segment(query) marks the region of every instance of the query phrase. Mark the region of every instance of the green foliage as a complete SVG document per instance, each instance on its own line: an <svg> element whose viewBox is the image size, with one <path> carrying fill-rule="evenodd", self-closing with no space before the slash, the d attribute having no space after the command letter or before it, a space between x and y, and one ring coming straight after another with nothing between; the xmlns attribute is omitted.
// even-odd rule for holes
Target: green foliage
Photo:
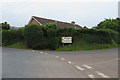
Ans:
<svg viewBox="0 0 120 80"><path fill-rule="evenodd" d="M83 40L80 40L75 43L71 45L67 45L63 47L64 46L60 46L60 47L55 50L57 51L75 51L86 50L90 50L103 49L114 48L118 47L118 45L112 44L100 44L88 43Z"/></svg>
<svg viewBox="0 0 120 80"><path fill-rule="evenodd" d="M44 25L44 27L46 30L50 28L58 29L57 28L56 26L58 25L55 23L46 23L48 24Z"/></svg>
<svg viewBox="0 0 120 80"><path fill-rule="evenodd" d="M9 45L21 40L22 39L21 36L22 38L22 33L20 33L20 31L15 29L11 29L9 30L2 30L2 41L3 45Z"/></svg>
<svg viewBox="0 0 120 80"><path fill-rule="evenodd" d="M41 26L30 24L31 25L26 25L24 29L24 38L26 41L26 43L29 48L38 49L52 49L53 50L57 48L58 46L58 42L56 34L57 36L57 29L55 24L52 24L50 23L43 26Z"/></svg>
<svg viewBox="0 0 120 80"><path fill-rule="evenodd" d="M118 43L120 46L120 33L118 33Z"/></svg>
<svg viewBox="0 0 120 80"><path fill-rule="evenodd" d="M113 47L111 46L115 45L116 46L119 42L120 44L120 38L117 37L120 36L120 33L116 31L119 31L119 29L111 27L107 27L110 25L105 21L105 23L103 22L99 24L99 27L90 29L86 28L82 28L78 29L68 27L58 28L57 29L57 25L54 23L48 23L45 25L40 26L38 25L31 24L27 25L23 28L15 30L15 29L6 30L2 30L3 36L3 45L9 45L13 44L12 47L16 47L15 46L19 47L23 46L24 47L22 44L23 44L25 44L28 48L37 49L41 49L62 50L62 49L67 50L78 50L89 49L110 48L109 46ZM62 48L61 37L67 37L70 36L73 38L73 42L71 46L67 46L63 47ZM104 25L106 25L106 27L101 27ZM24 42L21 44L22 43L15 43L18 42ZM107 21L109 21L108 19ZM18 46L20 45L22 46ZM113 21L114 23L114 20ZM97 29L98 28L100 29Z"/></svg>
<svg viewBox="0 0 120 80"><path fill-rule="evenodd" d="M111 29L117 31L119 31L120 33L120 24L119 26L120 22L120 19L105 19L105 20L99 23L96 28L99 29Z"/></svg>
<svg viewBox="0 0 120 80"><path fill-rule="evenodd" d="M48 44L48 48L54 50L57 48L58 48L59 42L57 41L59 41L57 37L57 30L54 28L49 28L47 31L48 36L46 37L49 39Z"/></svg>
<svg viewBox="0 0 120 80"><path fill-rule="evenodd" d="M59 28L57 31L58 34L56 35L61 36L63 37L64 36L73 36L74 32L75 34L75 29L74 28L66 27L62 27L64 28Z"/></svg>
<svg viewBox="0 0 120 80"><path fill-rule="evenodd" d="M78 29L76 34L74 35L80 36L76 38L81 39L83 39L87 41L87 42L94 43L108 43L106 44L112 43L112 39L113 41L114 39L117 44L117 37L118 33L110 29L88 29L80 28L82 29Z"/></svg>
<svg viewBox="0 0 120 80"><path fill-rule="evenodd" d="M0 31L0 46L2 46L2 31Z"/></svg>
<svg viewBox="0 0 120 80"><path fill-rule="evenodd" d="M6 46L9 48L15 48L24 49L28 49L26 45L24 44L26 43L21 42L17 42L11 45Z"/></svg>
<svg viewBox="0 0 120 80"><path fill-rule="evenodd" d="M2 29L5 30L9 30L10 29L10 25L6 22L2 23Z"/></svg>
<svg viewBox="0 0 120 80"><path fill-rule="evenodd" d="M57 30L53 28L48 28L50 29L47 29L48 38L55 37L56 37L57 33Z"/></svg>
<svg viewBox="0 0 120 80"><path fill-rule="evenodd" d="M118 19L107 19L99 23L96 28L99 29L111 29L118 32L119 33L115 35L115 34L111 34L111 36L115 41L116 43L120 44L120 34L119 36L120 32L120 18L116 18ZM114 33L116 32L114 32L112 31ZM111 32L111 31L110 31L110 32Z"/></svg>
<svg viewBox="0 0 120 80"><path fill-rule="evenodd" d="M44 35L43 37L44 34L42 30L42 27L37 25L31 24L30 25L26 25L24 29L24 36L26 43L26 44L29 48L38 49L38 48L42 49L43 47L43 43L42 43L44 39Z"/></svg>

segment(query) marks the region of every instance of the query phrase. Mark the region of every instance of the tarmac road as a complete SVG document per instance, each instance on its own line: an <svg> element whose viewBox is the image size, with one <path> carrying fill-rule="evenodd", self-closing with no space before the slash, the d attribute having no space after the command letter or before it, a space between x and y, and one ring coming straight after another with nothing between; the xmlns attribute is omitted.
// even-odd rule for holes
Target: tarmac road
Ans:
<svg viewBox="0 0 120 80"><path fill-rule="evenodd" d="M27 50L19 49L7 48L3 48L2 51L2 77L5 78L117 78L118 76L118 50L117 48L113 49L100 50L84 51L45 51Z"/></svg>

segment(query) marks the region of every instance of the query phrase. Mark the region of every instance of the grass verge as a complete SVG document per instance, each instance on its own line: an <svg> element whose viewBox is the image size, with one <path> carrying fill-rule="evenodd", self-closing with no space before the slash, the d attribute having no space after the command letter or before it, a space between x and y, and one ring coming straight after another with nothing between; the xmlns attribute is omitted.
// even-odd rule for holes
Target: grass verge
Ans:
<svg viewBox="0 0 120 80"><path fill-rule="evenodd" d="M56 48L56 51L74 51L87 50L92 50L103 49L107 49L120 47L120 45L114 44L115 43L111 44L100 44L90 43L86 43L86 42L81 40L81 41L75 43L71 45L60 46L57 50Z"/></svg>
<svg viewBox="0 0 120 80"><path fill-rule="evenodd" d="M24 49L28 49L26 45L22 42L18 42L11 45L7 46L4 46L10 48L15 48Z"/></svg>
<svg viewBox="0 0 120 80"><path fill-rule="evenodd" d="M61 46L57 49L54 51L74 51L87 50L92 50L103 49L107 49L120 47L120 45L114 44L115 43L111 44L99 44L91 43L87 43L83 40L82 40L78 42L73 43L75 44L69 45ZM4 46L8 48L13 48L24 49L28 49L28 47L22 42L18 42L11 45L7 46Z"/></svg>

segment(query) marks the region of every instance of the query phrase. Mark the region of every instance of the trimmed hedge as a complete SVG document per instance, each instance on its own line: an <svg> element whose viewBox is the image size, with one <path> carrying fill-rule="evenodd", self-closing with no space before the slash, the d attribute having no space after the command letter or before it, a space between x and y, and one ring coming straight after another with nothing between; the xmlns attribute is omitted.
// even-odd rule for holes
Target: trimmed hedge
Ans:
<svg viewBox="0 0 120 80"><path fill-rule="evenodd" d="M90 42L94 43L98 43L105 44L103 43L111 44L113 39L117 44L117 39L118 41L117 37L118 39L118 33L110 29L87 29L81 28L83 29L78 29L76 35L80 35L78 36L82 38L81 39L87 40L85 41L88 42L92 43Z"/></svg>
<svg viewBox="0 0 120 80"><path fill-rule="evenodd" d="M0 46L2 46L2 31L0 29Z"/></svg>
<svg viewBox="0 0 120 80"><path fill-rule="evenodd" d="M110 29L94 29L82 28L78 29L66 27L62 28L58 28L57 29L56 24L52 23L47 24L42 26L32 24L28 25L27 24L24 28L16 30L10 29L12 30L2 30L3 36L3 45L10 45L16 42L20 42L21 41L26 42L24 43L28 46L27 47L34 49L50 49L54 50L58 48L61 44L61 37L65 37L72 36L73 38L73 43L78 42L81 40L83 40L87 43L105 44L112 44L114 41L114 43L118 43L118 38L119 34L116 32Z"/></svg>
<svg viewBox="0 0 120 80"><path fill-rule="evenodd" d="M24 32L23 30L24 34L24 37L26 45L30 48L35 49L40 49L38 48L43 49L45 48L43 48L44 46L44 42L43 44L44 40L44 35L43 37L44 33L42 29L43 28L37 25L32 24L30 25L26 25L24 28Z"/></svg>
<svg viewBox="0 0 120 80"><path fill-rule="evenodd" d="M11 29L9 30L2 30L2 45L5 46L10 45L19 41L22 41L23 39L23 35L21 30Z"/></svg>

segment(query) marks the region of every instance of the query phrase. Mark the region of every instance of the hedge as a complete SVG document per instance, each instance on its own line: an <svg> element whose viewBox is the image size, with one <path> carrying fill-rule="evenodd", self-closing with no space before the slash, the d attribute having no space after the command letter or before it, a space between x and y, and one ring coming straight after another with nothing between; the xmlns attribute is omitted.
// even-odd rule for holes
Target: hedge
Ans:
<svg viewBox="0 0 120 80"><path fill-rule="evenodd" d="M112 44L113 42L118 43L118 37L120 34L119 34L116 32L110 29L94 29L82 28L78 29L65 27L61 28L58 28L56 27L57 25L53 23L48 23L50 24L43 25L41 26L32 24L28 25L27 24L24 28L16 30L11 29L9 30L2 30L3 40L3 45L8 45L12 44L16 42L23 41L27 46L28 47L34 49L50 49L54 50L58 48L61 44L61 37L65 36L63 37L72 36L73 38L73 44L76 41L80 41L81 39L87 42L88 43L94 43L98 44L96 43L103 44Z"/></svg>
<svg viewBox="0 0 120 80"><path fill-rule="evenodd" d="M3 46L10 45L16 42L23 40L23 37L22 32L23 31L14 29L10 29L8 30L2 30L2 44Z"/></svg>

